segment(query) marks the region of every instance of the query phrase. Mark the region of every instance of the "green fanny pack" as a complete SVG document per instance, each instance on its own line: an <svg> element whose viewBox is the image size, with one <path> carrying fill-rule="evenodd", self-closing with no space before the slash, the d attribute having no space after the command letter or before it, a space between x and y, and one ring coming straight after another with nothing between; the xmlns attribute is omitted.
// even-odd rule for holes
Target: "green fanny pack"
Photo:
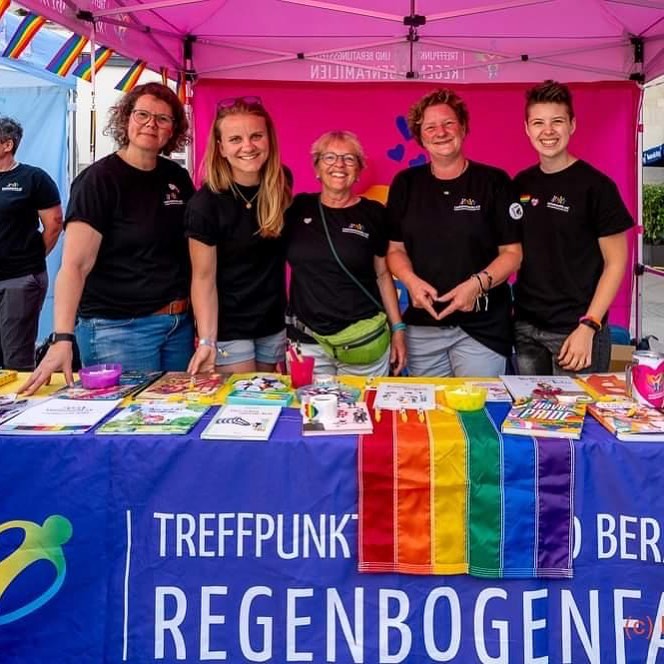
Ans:
<svg viewBox="0 0 664 664"><path fill-rule="evenodd" d="M313 333L314 338L328 355L337 360L346 364L355 365L370 364L380 359L390 346L390 335L387 323L387 318L385 312L380 312L373 317L361 320L348 326L335 334L327 335Z"/></svg>

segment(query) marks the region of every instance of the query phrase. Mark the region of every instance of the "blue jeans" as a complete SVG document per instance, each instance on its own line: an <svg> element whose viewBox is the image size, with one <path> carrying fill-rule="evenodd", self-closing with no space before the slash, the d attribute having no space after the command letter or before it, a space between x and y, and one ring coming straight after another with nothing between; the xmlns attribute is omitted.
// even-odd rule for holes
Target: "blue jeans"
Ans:
<svg viewBox="0 0 664 664"><path fill-rule="evenodd" d="M194 327L191 316L187 313L179 315L154 315L130 319L79 318L75 330L83 366L104 363L121 363L124 370L144 370L185 371L193 352Z"/></svg>

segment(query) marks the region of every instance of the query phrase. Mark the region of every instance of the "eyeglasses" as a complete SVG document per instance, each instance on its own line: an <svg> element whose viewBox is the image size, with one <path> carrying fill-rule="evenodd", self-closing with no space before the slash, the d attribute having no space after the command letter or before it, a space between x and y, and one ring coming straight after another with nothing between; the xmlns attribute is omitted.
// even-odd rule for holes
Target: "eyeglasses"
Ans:
<svg viewBox="0 0 664 664"><path fill-rule="evenodd" d="M248 106L257 105L262 106L262 99L258 96L253 96L249 96L231 97L220 100L217 104L217 111L219 111L234 107L239 104L243 104Z"/></svg>
<svg viewBox="0 0 664 664"><path fill-rule="evenodd" d="M162 128L171 127L174 123L174 118L170 115L158 113L152 113L148 111L140 109L133 109L130 114L139 125L146 125L153 117L158 127Z"/></svg>
<svg viewBox="0 0 664 664"><path fill-rule="evenodd" d="M357 166L359 163L359 159L356 155L351 153L339 154L332 152L325 152L320 155L319 160L328 165L332 165L336 163L338 159L341 159L344 164L348 166Z"/></svg>

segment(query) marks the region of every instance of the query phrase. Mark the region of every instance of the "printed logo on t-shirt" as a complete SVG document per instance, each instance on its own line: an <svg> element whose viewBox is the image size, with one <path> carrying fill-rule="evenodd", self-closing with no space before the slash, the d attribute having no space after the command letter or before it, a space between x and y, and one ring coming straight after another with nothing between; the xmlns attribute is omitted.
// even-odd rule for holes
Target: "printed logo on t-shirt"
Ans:
<svg viewBox="0 0 664 664"><path fill-rule="evenodd" d="M164 206L180 205L185 204L180 195L180 190L175 184L169 183L168 186L169 191L167 193L164 200Z"/></svg>
<svg viewBox="0 0 664 664"><path fill-rule="evenodd" d="M455 211L480 211L481 207L474 199L470 198L461 198L459 204L455 205L453 209Z"/></svg>
<svg viewBox="0 0 664 664"><path fill-rule="evenodd" d="M353 234L358 235L366 239L370 238L369 237L369 233L365 229L364 225L359 223L355 224L351 223L346 227L342 228L342 233L349 233Z"/></svg>
<svg viewBox="0 0 664 664"><path fill-rule="evenodd" d="M570 206L566 205L566 199L561 195L553 195L551 200L547 202L547 207L553 209L564 212L569 212Z"/></svg>
<svg viewBox="0 0 664 664"><path fill-rule="evenodd" d="M510 217L515 220L518 220L522 218L524 213L523 208L520 203L514 203L510 205L509 210Z"/></svg>
<svg viewBox="0 0 664 664"><path fill-rule="evenodd" d="M23 190L21 186L20 186L18 182L12 182L8 183L2 187L1 191L7 191L22 192Z"/></svg>

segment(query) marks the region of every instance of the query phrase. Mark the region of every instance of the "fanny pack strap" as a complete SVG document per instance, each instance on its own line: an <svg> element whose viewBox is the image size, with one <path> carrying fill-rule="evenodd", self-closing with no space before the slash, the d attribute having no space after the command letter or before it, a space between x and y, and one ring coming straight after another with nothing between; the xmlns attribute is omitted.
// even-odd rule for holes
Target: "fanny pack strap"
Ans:
<svg viewBox="0 0 664 664"><path fill-rule="evenodd" d="M347 268L341 260L336 251L331 238L327 224L322 204L319 195L318 202L318 206L321 219L329 246L336 261L344 272L376 306L379 311L383 311L384 307Z"/></svg>
<svg viewBox="0 0 664 664"><path fill-rule="evenodd" d="M315 333L312 329L307 326L295 316L291 314L285 314L285 321L286 325L290 325L299 331L302 332L310 337L314 338Z"/></svg>

